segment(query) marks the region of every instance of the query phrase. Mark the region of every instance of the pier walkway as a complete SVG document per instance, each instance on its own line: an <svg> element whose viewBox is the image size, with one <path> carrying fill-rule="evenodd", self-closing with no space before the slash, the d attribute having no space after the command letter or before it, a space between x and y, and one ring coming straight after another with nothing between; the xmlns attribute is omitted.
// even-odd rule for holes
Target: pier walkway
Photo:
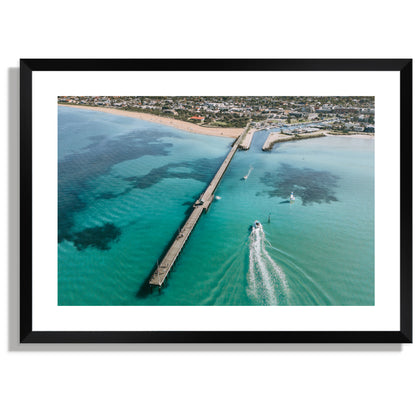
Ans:
<svg viewBox="0 0 416 416"><path fill-rule="evenodd" d="M163 284L189 236L193 230L201 215L204 210L207 211L214 198L214 193L228 167L240 144L240 141L245 137L244 133L236 140L227 156L209 185L197 201L193 204L193 210L183 227L179 230L175 239L169 248L162 260L157 266L149 281L151 287L155 286L160 288Z"/></svg>

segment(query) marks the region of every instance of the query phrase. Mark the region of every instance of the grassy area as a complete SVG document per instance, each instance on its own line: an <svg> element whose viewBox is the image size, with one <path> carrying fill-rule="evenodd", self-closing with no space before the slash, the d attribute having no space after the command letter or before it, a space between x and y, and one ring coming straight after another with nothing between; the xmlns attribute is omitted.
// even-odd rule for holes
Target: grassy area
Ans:
<svg viewBox="0 0 416 416"><path fill-rule="evenodd" d="M206 126L213 127L226 127L228 123L220 121L216 121L216 122L207 123L209 124Z"/></svg>

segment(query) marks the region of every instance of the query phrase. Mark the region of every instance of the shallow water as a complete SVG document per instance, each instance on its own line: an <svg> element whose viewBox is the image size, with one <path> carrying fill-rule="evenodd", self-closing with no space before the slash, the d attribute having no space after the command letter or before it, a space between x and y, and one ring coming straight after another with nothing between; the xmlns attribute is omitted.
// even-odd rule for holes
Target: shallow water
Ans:
<svg viewBox="0 0 416 416"><path fill-rule="evenodd" d="M59 107L59 190L58 301L60 305L361 305L374 305L374 140L348 137L329 137L278 144L269 152L260 151L268 132L256 132L250 151L238 151L217 190L215 199L208 212L201 217L160 294L156 291L149 293L146 283L150 273L195 200L206 187L229 150L233 139L192 134L168 127L131 118L78 109ZM251 226L258 219L263 225L263 232L252 233ZM297 198L293 204L288 202L292 190Z"/></svg>

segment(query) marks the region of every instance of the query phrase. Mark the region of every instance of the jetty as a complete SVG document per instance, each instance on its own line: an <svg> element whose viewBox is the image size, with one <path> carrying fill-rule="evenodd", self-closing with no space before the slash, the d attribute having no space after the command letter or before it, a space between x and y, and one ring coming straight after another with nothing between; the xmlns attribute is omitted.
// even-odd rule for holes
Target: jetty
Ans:
<svg viewBox="0 0 416 416"><path fill-rule="evenodd" d="M248 125L242 135L234 142L230 151L223 162L212 180L206 189L199 198L193 205L193 209L183 227L179 229L174 239L163 258L157 265L149 280L150 287L157 287L161 288L181 251L203 212L208 210L214 198L214 193L229 165L239 146L241 141L245 138L248 127Z"/></svg>
<svg viewBox="0 0 416 416"><path fill-rule="evenodd" d="M252 128L247 131L248 132L243 133L243 136L239 146L242 150L249 150L249 149L251 145L254 134L257 130L258 129Z"/></svg>
<svg viewBox="0 0 416 416"><path fill-rule="evenodd" d="M291 141L307 139L322 137L326 136L326 131L321 131L317 133L288 134L274 132L270 133L262 147L262 151L268 151L272 149L275 143Z"/></svg>

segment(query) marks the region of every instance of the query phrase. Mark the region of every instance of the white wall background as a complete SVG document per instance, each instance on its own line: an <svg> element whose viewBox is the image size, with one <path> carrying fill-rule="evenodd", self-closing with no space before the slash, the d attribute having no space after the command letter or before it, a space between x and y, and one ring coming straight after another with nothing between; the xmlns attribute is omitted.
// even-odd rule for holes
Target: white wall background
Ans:
<svg viewBox="0 0 416 416"><path fill-rule="evenodd" d="M0 135L1 209L2 216L0 237L2 274L0 297L1 313L0 326L0 413L9 416L28 414L51 415L203 415L266 414L297 415L369 415L414 414L416 406L411 396L416 386L416 355L414 345L394 346L347 345L219 346L18 346L17 341L17 286L15 278L17 267L16 207L17 137L17 69L20 57L33 58L192 58L415 58L414 19L410 1L376 2L351 0L343 3L322 0L279 3L275 1L220 1L198 2L185 0L144 2L134 1L16 1L1 5L0 13L1 65Z"/></svg>

